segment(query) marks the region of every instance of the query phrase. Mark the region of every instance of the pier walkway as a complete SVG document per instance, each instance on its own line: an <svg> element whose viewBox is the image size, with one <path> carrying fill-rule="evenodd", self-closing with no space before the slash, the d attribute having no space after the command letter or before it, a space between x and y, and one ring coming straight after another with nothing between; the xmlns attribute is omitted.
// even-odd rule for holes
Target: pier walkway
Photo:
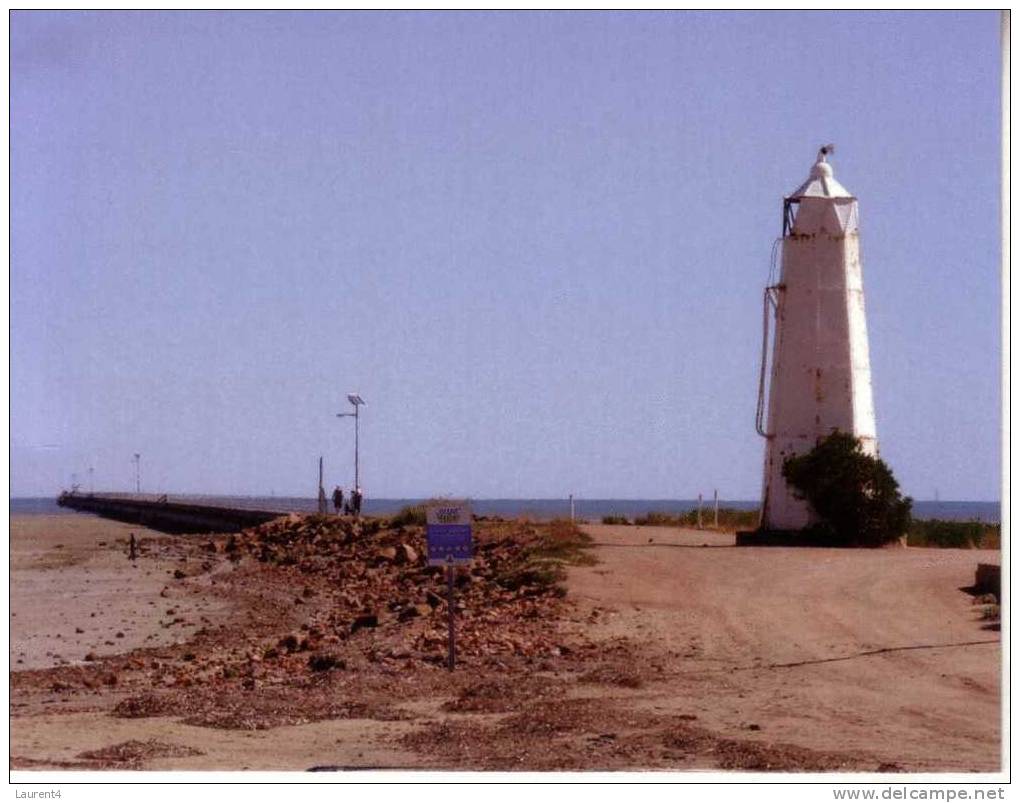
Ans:
<svg viewBox="0 0 1020 803"><path fill-rule="evenodd" d="M141 525L164 532L175 533L235 532L267 522L291 511L284 509L246 508L241 504L229 506L196 503L165 496L147 496L135 494L97 494L63 493L57 500L58 505L79 511L92 513L108 518Z"/></svg>

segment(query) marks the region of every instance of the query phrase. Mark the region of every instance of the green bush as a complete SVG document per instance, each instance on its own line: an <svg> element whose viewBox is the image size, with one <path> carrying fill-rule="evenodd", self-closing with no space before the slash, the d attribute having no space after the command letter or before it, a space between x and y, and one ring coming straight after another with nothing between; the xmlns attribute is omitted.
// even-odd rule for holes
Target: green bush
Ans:
<svg viewBox="0 0 1020 803"><path fill-rule="evenodd" d="M677 516L662 512L654 511L649 511L645 516L636 517L634 521L635 525L644 526L681 526L681 518Z"/></svg>
<svg viewBox="0 0 1020 803"><path fill-rule="evenodd" d="M805 534L814 542L827 545L877 547L906 535L910 527L912 499L901 496L898 484L888 466L880 459L865 453L859 440L851 434L835 431L806 454L787 458L783 465L783 475L798 497L807 501L819 517L819 521L807 528Z"/></svg>
<svg viewBox="0 0 1020 803"><path fill-rule="evenodd" d="M389 523L389 527L393 528L407 526L426 526L426 509L424 505L415 505L413 506L406 506L399 511L396 515L390 518Z"/></svg>
<svg viewBox="0 0 1020 803"><path fill-rule="evenodd" d="M759 520L759 513L757 509L748 510L720 507L718 514L719 529L723 530L736 529L749 529L757 527ZM702 528L713 529L715 525L715 512L713 507L705 506L702 511ZM698 511L694 509L683 514L680 520L681 526L696 527L698 523Z"/></svg>
<svg viewBox="0 0 1020 803"><path fill-rule="evenodd" d="M589 550L592 539L578 528L575 523L565 520L554 520L544 525L539 525L531 540L518 553L515 559L504 566L494 577L497 583L507 589L516 590L529 585L544 588L553 587L565 592L561 585L566 576L565 565L589 566L598 562Z"/></svg>
<svg viewBox="0 0 1020 803"><path fill-rule="evenodd" d="M592 565L596 562L589 550L593 538L586 534L573 522L563 519L557 519L550 522L545 530L541 531L536 541L528 547L527 552L534 558L554 560L573 565Z"/></svg>
<svg viewBox="0 0 1020 803"><path fill-rule="evenodd" d="M1001 524L986 524L984 534L981 541L978 546L984 549L1001 549Z"/></svg>
<svg viewBox="0 0 1020 803"><path fill-rule="evenodd" d="M694 528L698 526L698 512L696 508L681 514L676 515L653 511L635 519L635 525L654 526L668 526ZM758 509L748 510L720 507L718 518L718 530L751 529L757 527L759 520L759 513ZM702 508L701 525L703 529L715 529L715 512L713 507Z"/></svg>
<svg viewBox="0 0 1020 803"><path fill-rule="evenodd" d="M908 536L908 545L920 547L961 548L999 548L1001 531L1000 525L983 523L976 521L952 521L931 519L929 520L914 520L911 524Z"/></svg>
<svg viewBox="0 0 1020 803"><path fill-rule="evenodd" d="M629 525L630 521L625 516L613 515L602 516L602 524L611 525Z"/></svg>
<svg viewBox="0 0 1020 803"><path fill-rule="evenodd" d="M424 527L427 523L427 509L430 505L449 503L452 501L458 501L442 497L435 497L428 499L425 503L418 505L411 505L403 507L395 516L391 517L388 521L389 527L394 528L404 526L419 526Z"/></svg>

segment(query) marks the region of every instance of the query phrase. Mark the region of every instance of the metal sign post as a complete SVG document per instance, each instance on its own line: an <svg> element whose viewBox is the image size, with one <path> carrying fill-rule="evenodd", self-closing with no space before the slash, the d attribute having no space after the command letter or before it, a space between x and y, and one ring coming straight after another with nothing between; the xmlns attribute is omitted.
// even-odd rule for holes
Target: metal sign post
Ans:
<svg viewBox="0 0 1020 803"><path fill-rule="evenodd" d="M454 670L456 659L455 630L455 573L457 565L471 564L473 553L471 514L469 506L464 502L442 502L428 505L426 509L426 531L429 566L446 566L448 591L448 652L447 665L449 670Z"/></svg>
<svg viewBox="0 0 1020 803"><path fill-rule="evenodd" d="M448 654L447 665L450 672L455 668L456 658L455 633L454 615L455 609L454 593L455 569L455 565L452 557L449 557L447 567L448 593Z"/></svg>

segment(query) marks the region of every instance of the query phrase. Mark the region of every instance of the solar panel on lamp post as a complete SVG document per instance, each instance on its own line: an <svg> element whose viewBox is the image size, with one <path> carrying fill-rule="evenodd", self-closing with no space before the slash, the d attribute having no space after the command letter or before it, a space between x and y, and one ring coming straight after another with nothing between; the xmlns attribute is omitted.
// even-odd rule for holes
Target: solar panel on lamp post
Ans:
<svg viewBox="0 0 1020 803"><path fill-rule="evenodd" d="M355 490L360 490L359 465L359 410L360 406L365 404L364 400L356 393L347 396L349 402L354 406L354 413L338 413L336 417L355 417Z"/></svg>

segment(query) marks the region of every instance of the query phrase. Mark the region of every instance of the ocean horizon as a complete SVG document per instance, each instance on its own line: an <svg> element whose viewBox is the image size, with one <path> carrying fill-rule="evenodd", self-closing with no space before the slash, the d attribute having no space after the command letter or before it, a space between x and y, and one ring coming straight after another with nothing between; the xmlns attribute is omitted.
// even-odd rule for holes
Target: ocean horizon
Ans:
<svg viewBox="0 0 1020 803"><path fill-rule="evenodd" d="M597 522L604 516L621 516L631 519L653 512L681 515L698 507L698 499L592 499L574 498L574 513L576 518ZM570 517L570 499L564 498L499 499L469 499L474 515L510 518L522 516L541 520ZM289 512L317 512L317 500L312 497L169 494L168 501ZM997 524L1001 519L1001 502L957 500L913 500L913 514L916 519L970 520ZM70 513L75 512L58 506L55 497L10 497L10 515L37 515ZM364 501L363 512L368 515L386 516L395 514L405 507L423 504L427 498L369 498ZM719 499L719 507L753 511L759 507L758 500L731 500ZM709 499L702 501L702 508L710 515L714 502ZM141 498L156 498L142 493Z"/></svg>

